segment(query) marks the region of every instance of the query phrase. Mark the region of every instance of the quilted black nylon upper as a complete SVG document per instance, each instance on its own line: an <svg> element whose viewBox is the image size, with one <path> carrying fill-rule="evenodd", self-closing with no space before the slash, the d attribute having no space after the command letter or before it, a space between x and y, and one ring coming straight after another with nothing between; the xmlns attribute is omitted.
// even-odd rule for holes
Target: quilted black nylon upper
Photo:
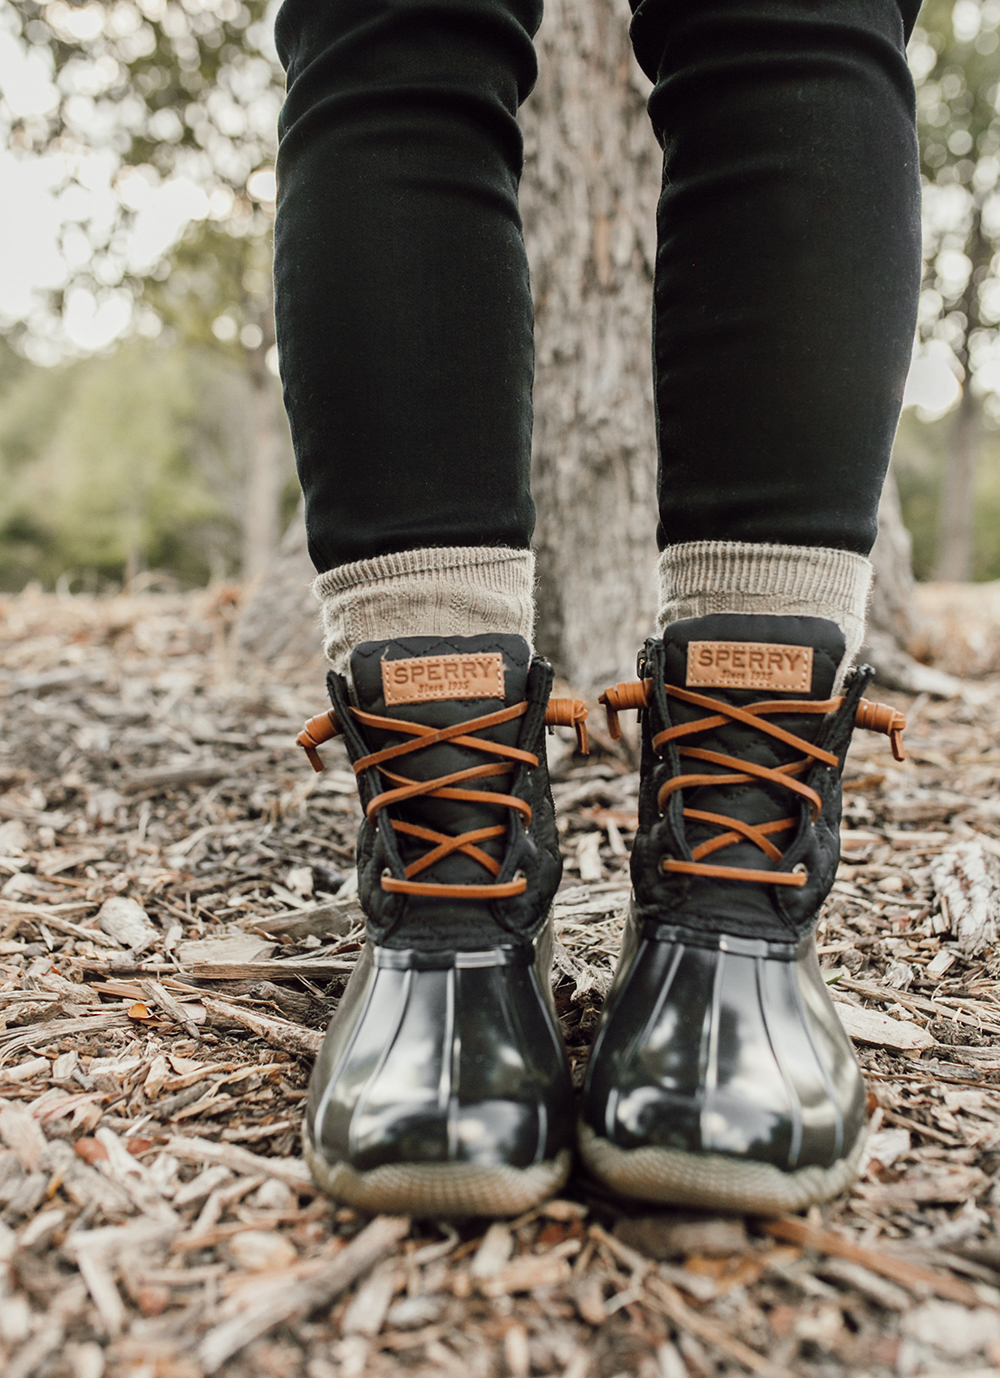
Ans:
<svg viewBox="0 0 1000 1378"><path fill-rule="evenodd" d="M418 796L363 822L358 839L359 895L372 940L389 947L470 950L533 937L544 920L560 878L561 866L545 757L544 718L553 676L549 663L531 655L522 637L484 634L476 637L415 637L360 644L352 654L351 669L357 706L372 714L442 728L527 701L526 715L475 734L483 739L515 746L538 756L538 767L514 763L510 774L471 781L465 788L516 796L532 806L532 821L528 830L508 807ZM386 706L382 680L383 660L496 652L503 656L504 698L449 699ZM434 845L399 833L390 826L387 814L450 835L504 823L505 835L476 844L501 864L496 878L476 860L456 851L413 877L415 881L470 885L502 883L523 872L528 884L523 895L490 901L431 898L390 893L381 888L383 872L403 880L406 867ZM395 774L418 780L433 779L468 768L496 762L498 758L448 742L415 752L387 765ZM352 760L413 738L406 734L358 724L349 711L348 685L331 671L327 684ZM358 777L363 808L392 784L374 767Z"/></svg>
<svg viewBox="0 0 1000 1378"><path fill-rule="evenodd" d="M824 715L780 714L768 720L838 756L838 767L816 762L796 778L820 795L823 810L814 824L809 803L782 787L767 783L705 785L672 793L661 816L656 799L663 783L681 774L733 772L678 756L679 746L695 746L772 768L802 758L802 752L737 721L667 744L656 755L651 740L665 728L709 716L709 711L667 696L663 684L685 687L688 643L695 640L760 642L814 647L812 682L808 692L697 688L692 691L742 708L763 700L829 699L844 648L843 634L835 623L819 618L723 615L680 621L646 644L644 676L653 679L654 699L643 715L639 828L630 862L639 915L698 934L717 933L782 941L795 940L808 930L833 881L839 857L841 773L858 702L873 672L866 666L849 676L840 710ZM718 825L683 818L684 807L731 816L753 824L791 817L797 824L773 839L784 857L776 869L787 871L804 864L808 883L797 887L665 872L661 864L666 857L690 861L693 847L723 831ZM774 865L754 843L743 839L703 858L708 863L768 870Z"/></svg>

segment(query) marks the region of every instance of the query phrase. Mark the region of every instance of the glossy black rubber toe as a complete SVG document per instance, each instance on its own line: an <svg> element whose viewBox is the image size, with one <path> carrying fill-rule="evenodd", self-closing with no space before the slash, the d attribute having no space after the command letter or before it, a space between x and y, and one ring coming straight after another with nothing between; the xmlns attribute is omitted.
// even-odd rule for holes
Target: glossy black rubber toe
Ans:
<svg viewBox="0 0 1000 1378"><path fill-rule="evenodd" d="M426 1204L420 1182L434 1180L436 1210L468 1211L464 1186L453 1203L448 1198L447 1181L520 1182L511 1210L520 1209L524 1188L540 1198L561 1184L539 1166L567 1162L574 1129L573 1098L561 1039L541 985L531 946L442 955L368 945L364 950L321 1049L310 1085L304 1134L314 1160L334 1171L320 1184L345 1200L359 1189L343 1183L363 1182L381 1169L403 1169L414 1188L403 1187L395 1208L421 1210ZM487 1210L504 1214L506 1203L489 1199Z"/></svg>
<svg viewBox="0 0 1000 1378"><path fill-rule="evenodd" d="M702 946L673 934L665 924L638 924L630 917L618 972L589 1066L582 1118L594 1140L623 1152L663 1149L672 1162L679 1153L771 1168L789 1176L812 1170L812 1177L840 1182L840 1166L855 1155L864 1129L865 1091L858 1064L822 980L811 935L793 944L707 935ZM658 1193L656 1199L688 1199Z"/></svg>

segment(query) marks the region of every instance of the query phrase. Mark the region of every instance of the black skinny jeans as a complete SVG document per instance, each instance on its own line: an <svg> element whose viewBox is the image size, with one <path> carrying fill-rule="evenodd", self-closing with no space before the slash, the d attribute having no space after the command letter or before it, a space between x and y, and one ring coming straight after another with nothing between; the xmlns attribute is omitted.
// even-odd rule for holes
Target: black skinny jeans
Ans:
<svg viewBox="0 0 1000 1378"><path fill-rule="evenodd" d="M638 61L655 84L648 107L664 153L653 305L660 546L701 539L817 545L868 553L910 356L919 277L919 190L913 91L903 52L919 0L633 0L632 36ZM275 256L276 316L285 398L306 505L311 556L319 569L404 549L439 545L529 545L535 515L529 491L533 354L532 309L517 198L523 146L514 115L537 77L532 38L541 19L541 0L284 0L276 32L289 90L281 118Z"/></svg>

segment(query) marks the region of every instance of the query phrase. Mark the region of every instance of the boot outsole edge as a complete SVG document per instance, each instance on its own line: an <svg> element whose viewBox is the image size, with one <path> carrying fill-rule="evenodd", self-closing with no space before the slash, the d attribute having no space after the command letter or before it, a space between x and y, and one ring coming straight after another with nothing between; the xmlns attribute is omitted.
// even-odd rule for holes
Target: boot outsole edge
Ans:
<svg viewBox="0 0 1000 1378"><path fill-rule="evenodd" d="M618 1195L660 1204L671 1204L764 1215L799 1211L839 1196L856 1177L868 1134L862 1132L850 1153L827 1169L814 1165L785 1173L772 1164L709 1153L700 1154L651 1146L626 1150L597 1135L587 1124L579 1125L578 1147L582 1160L591 1173Z"/></svg>
<svg viewBox="0 0 1000 1378"><path fill-rule="evenodd" d="M343 1162L330 1163L316 1151L305 1124L302 1133L303 1153L317 1186L330 1198L367 1212L436 1216L515 1216L534 1207L558 1192L568 1178L572 1162L571 1149L561 1150L553 1160L540 1162L526 1168L465 1163L390 1163L362 1172Z"/></svg>

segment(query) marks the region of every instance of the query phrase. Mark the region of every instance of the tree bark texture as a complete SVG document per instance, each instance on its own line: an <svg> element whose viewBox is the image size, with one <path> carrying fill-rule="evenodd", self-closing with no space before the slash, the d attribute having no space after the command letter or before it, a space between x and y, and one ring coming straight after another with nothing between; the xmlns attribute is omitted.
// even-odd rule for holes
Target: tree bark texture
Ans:
<svg viewBox="0 0 1000 1378"><path fill-rule="evenodd" d="M281 494L286 475L287 427L282 416L279 387L267 364L267 355L275 340L273 314L269 303L259 320L262 338L259 344L247 352L247 375L250 387L250 441L247 467L243 517L242 576L245 582L255 583L267 574L279 545Z"/></svg>
<svg viewBox="0 0 1000 1378"><path fill-rule="evenodd" d="M522 113L526 152L521 200L536 312L535 418L532 484L538 513L535 540L539 569L537 645L574 686L586 691L633 675L636 651L655 626L655 443L650 335L656 204L660 188L661 155L644 108L650 87L634 60L628 36L628 0L549 0L538 39L540 78Z"/></svg>
<svg viewBox="0 0 1000 1378"><path fill-rule="evenodd" d="M959 692L961 686L952 676L917 662L907 649L916 641L918 631L912 560L912 539L903 521L895 474L890 468L882 493L878 513L879 533L871 554L874 571L874 584L869 611L865 645L861 649L858 661L873 664L880 684L908 692L950 697Z"/></svg>
<svg viewBox="0 0 1000 1378"><path fill-rule="evenodd" d="M265 577L258 584L241 610L236 629L236 639L239 650L254 659L267 663L272 673L280 674L284 668L299 670L313 663L320 685L323 677L319 607L309 588L315 572L308 554L304 516L304 503L300 500L296 513L282 539Z"/></svg>
<svg viewBox="0 0 1000 1378"><path fill-rule="evenodd" d="M981 421L979 402L973 395L967 378L961 399L953 418L949 449L943 479L939 513L939 544L935 575L939 581L964 582L971 579L973 564L973 534L974 492Z"/></svg>

